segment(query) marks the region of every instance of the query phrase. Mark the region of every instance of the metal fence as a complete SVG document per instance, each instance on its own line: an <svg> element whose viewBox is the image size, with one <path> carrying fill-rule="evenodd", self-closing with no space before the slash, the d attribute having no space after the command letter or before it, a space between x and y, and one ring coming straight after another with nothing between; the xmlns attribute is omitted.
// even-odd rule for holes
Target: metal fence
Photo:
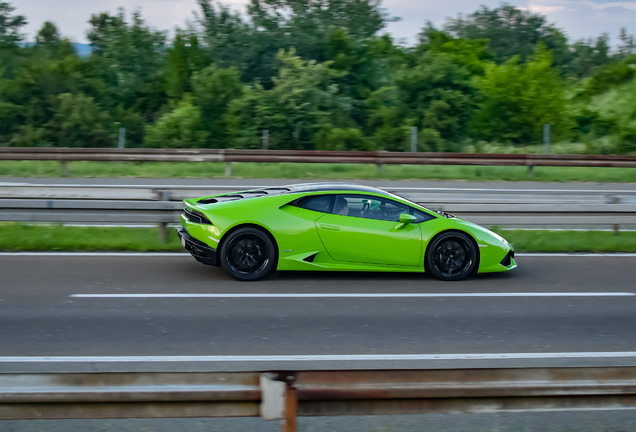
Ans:
<svg viewBox="0 0 636 432"><path fill-rule="evenodd" d="M225 175L230 176L233 162L305 163L375 164L380 171L383 164L439 165L515 166L526 166L530 172L536 166L569 167L619 167L632 168L636 167L636 156L577 155L496 154L436 153L387 152L383 151L305 151L211 149L122 149L100 148L49 148L5 147L0 149L0 160L38 160L61 161L63 172L68 172L68 161L120 161L189 162L226 162Z"/></svg>
<svg viewBox="0 0 636 432"><path fill-rule="evenodd" d="M68 373L0 374L0 420L59 419L237 417L261 417L266 420L283 420L285 432L296 431L296 416L388 415L463 412L630 409L636 409L636 367L591 368L458 369L450 370L355 370L211 373L204 372L98 373Z"/></svg>
<svg viewBox="0 0 636 432"><path fill-rule="evenodd" d="M574 228L629 229L636 226L636 190L581 190L438 188L404 188L386 187L387 190L434 209L452 213L484 226ZM69 223L76 224L157 224L164 239L167 224L177 223L182 208L181 199L249 189L247 186L175 186L169 187L145 186L63 185L0 183L0 221Z"/></svg>

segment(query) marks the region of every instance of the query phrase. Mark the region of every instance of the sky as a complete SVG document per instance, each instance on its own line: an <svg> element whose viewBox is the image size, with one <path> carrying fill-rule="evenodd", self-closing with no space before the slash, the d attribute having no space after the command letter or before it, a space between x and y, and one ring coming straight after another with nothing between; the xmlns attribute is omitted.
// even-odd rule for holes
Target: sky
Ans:
<svg viewBox="0 0 636 432"><path fill-rule="evenodd" d="M81 43L86 43L87 22L91 14L104 11L116 12L118 7L122 7L129 12L139 8L145 20L153 27L163 30L170 30L177 26L183 26L186 21L198 7L195 0L3 0L10 2L17 10L13 13L25 15L29 23L24 32L28 34L28 39L32 40L44 21L52 21L57 25L63 35ZM604 32L609 33L612 38L616 38L621 27L626 27L629 34L636 34L636 0L615 1L611 0L508 0L510 4L546 15L550 21L566 31L571 39L595 37ZM446 17L455 17L460 13L469 14L483 4L491 8L498 7L500 0L384 0L383 5L392 16L402 17L401 21L389 24L387 31L407 44L413 44L419 31L428 19L438 26L444 23ZM221 2L238 11L244 11L247 0L222 0Z"/></svg>

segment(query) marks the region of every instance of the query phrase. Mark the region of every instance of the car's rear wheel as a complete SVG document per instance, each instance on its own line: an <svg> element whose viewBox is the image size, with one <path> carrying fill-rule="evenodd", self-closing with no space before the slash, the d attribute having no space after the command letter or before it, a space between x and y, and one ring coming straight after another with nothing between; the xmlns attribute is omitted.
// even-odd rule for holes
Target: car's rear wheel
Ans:
<svg viewBox="0 0 636 432"><path fill-rule="evenodd" d="M273 271L276 266L277 258L276 249L268 234L257 228L251 227L245 227L230 233L229 236L223 243L220 250L221 266L227 273L236 279L242 281L255 281L264 278Z"/></svg>
<svg viewBox="0 0 636 432"><path fill-rule="evenodd" d="M433 239L427 250L427 254L425 259L426 269L434 276L439 279L449 281L455 281L463 279L473 272L477 263L477 252L473 241L466 234L459 232L443 233Z"/></svg>

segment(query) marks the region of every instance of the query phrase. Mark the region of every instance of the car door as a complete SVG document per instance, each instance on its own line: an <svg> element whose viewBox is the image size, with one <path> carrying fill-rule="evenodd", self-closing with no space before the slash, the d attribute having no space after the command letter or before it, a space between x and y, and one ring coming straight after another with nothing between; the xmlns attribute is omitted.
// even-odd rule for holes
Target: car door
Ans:
<svg viewBox="0 0 636 432"><path fill-rule="evenodd" d="M421 232L419 224L399 224L399 214L410 212L409 207L391 200L371 196L353 195L337 195L331 214L325 214L316 221L316 227L320 237L328 253L335 261L352 262L387 265L418 266L422 264L421 251ZM342 208L342 203L346 203L346 208Z"/></svg>

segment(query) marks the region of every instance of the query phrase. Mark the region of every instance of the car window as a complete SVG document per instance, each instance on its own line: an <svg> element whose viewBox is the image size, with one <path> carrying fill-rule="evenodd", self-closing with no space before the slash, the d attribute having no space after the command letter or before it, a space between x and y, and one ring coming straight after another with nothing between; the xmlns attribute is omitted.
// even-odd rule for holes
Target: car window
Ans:
<svg viewBox="0 0 636 432"><path fill-rule="evenodd" d="M371 196L355 195L338 195L333 206L333 214L364 218L369 219L391 221L398 222L400 214L404 213L411 214L411 208L405 205L393 201Z"/></svg>
<svg viewBox="0 0 636 432"><path fill-rule="evenodd" d="M412 223L419 223L434 219L436 217L425 212L410 208L412 209L412 213L417 219Z"/></svg>
<svg viewBox="0 0 636 432"><path fill-rule="evenodd" d="M325 213L331 213L332 206L334 197L333 195L324 195L320 196L312 196L303 198L295 203L296 206L302 208L309 210Z"/></svg>

